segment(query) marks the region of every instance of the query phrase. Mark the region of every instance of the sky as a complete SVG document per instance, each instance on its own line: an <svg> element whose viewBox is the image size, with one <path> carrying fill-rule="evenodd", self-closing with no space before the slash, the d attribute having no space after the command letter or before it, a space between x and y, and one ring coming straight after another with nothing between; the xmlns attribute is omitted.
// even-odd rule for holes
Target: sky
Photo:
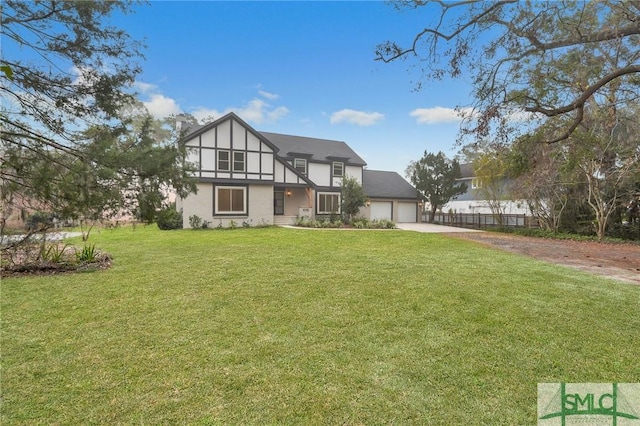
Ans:
<svg viewBox="0 0 640 426"><path fill-rule="evenodd" d="M470 86L464 79L423 82L423 90L415 91L416 83L423 80L416 61L399 61L387 64L374 60L376 46L389 39L408 45L429 20L426 10L399 10L383 1L299 1L222 2L218 1L152 1L146 5L135 6L135 13L118 17L112 22L146 44L145 55L135 88L149 111L158 118L186 111L200 119L233 111L257 130L344 141L366 161L369 169L398 171L403 177L409 161L421 159L425 150L431 152L444 151L451 159L460 149L454 145L460 122L453 108L470 104Z"/></svg>
<svg viewBox="0 0 640 426"><path fill-rule="evenodd" d="M399 10L383 1L290 2L153 1L117 22L134 37L143 40L147 46L141 74L136 87L140 97L152 114L161 117L182 112L190 113L200 119L233 111L257 130L345 141L366 161L369 169L397 171L403 176L409 162L421 158L425 150L431 152L444 151L450 158L458 152L455 142L460 122L453 108L470 104L470 85L463 80L428 81L419 92L414 89L423 76L413 61L399 61L387 64L374 60L376 46L389 39L408 45L429 19L422 10Z"/></svg>

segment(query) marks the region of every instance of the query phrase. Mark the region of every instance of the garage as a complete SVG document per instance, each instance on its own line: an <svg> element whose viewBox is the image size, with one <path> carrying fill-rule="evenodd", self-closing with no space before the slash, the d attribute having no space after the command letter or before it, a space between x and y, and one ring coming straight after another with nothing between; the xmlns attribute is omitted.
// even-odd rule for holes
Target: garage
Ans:
<svg viewBox="0 0 640 426"><path fill-rule="evenodd" d="M381 219L392 220L392 201L372 201L370 205L370 220L383 220Z"/></svg>
<svg viewBox="0 0 640 426"><path fill-rule="evenodd" d="M417 222L417 203L413 202L398 202L398 215L397 222L409 223L413 223Z"/></svg>

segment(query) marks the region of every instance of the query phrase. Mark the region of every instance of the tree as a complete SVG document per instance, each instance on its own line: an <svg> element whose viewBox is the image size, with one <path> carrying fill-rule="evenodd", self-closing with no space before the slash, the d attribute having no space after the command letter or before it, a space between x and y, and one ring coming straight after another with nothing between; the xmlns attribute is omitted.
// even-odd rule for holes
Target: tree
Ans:
<svg viewBox="0 0 640 426"><path fill-rule="evenodd" d="M423 156L420 160L411 162L406 169L406 175L414 186L423 196L430 205L429 223L433 223L436 211L452 199L466 191L468 186L464 183L458 183L455 181L461 177L461 173L459 163L455 160L451 161L441 152L435 154L424 152Z"/></svg>
<svg viewBox="0 0 640 426"><path fill-rule="evenodd" d="M341 189L341 211L347 221L351 222L355 216L359 213L360 208L364 206L367 198L365 194L362 186L355 177L346 175L342 178Z"/></svg>
<svg viewBox="0 0 640 426"><path fill-rule="evenodd" d="M131 12L132 1L63 2L57 1L28 2L5 0L0 8L4 51L21 51L22 59L4 55L2 59L3 83L0 87L5 108L1 114L0 178L3 213L9 203L18 199L36 209L45 208L64 215L78 214L81 209L85 216L93 216L103 209L118 204L117 186L111 180L120 176L105 177L101 175L109 168L101 164L117 154L87 144L85 130L97 126L118 136L126 130L122 120L123 110L136 98L130 89L140 69L135 60L141 57L141 44L132 40L123 30L107 25L110 15ZM70 195L75 187L77 196Z"/></svg>
<svg viewBox="0 0 640 426"><path fill-rule="evenodd" d="M195 180L190 177L191 167L186 162L186 147L172 124L174 120L168 119L164 121L154 119L149 115L145 113L132 118L132 125L127 127L127 132L120 134L115 133L104 127L91 128L87 135L91 140L87 146L93 150L91 157L101 158L101 163L95 165L102 173L102 180L119 189L118 194L114 199L118 199L120 208L134 215L137 219L147 223L155 221L157 214L164 206L169 190L175 191L182 197L196 190Z"/></svg>
<svg viewBox="0 0 640 426"><path fill-rule="evenodd" d="M636 1L599 0L593 1L524 2L515 0L493 1L462 1L454 2L415 0L397 2L399 8L428 8L433 20L415 35L410 46L404 48L392 40L379 45L376 51L377 59L386 62L413 57L418 59L428 80L464 76L471 77L474 99L473 112L458 107L467 113L460 136L473 135L479 140L489 137L498 142L511 141L519 130L527 131L521 120L525 117L536 125L545 120L556 131L547 133L546 143L566 141L584 121L586 113L597 104L625 108L637 102L640 79L640 3ZM611 97L607 90L614 87L616 96Z"/></svg>
<svg viewBox="0 0 640 426"><path fill-rule="evenodd" d="M606 125L602 128L603 120L596 119L591 121L592 127L580 132L576 132L572 137L579 141L572 144L569 160L576 173L577 178L581 178L587 187L586 202L591 208L595 217L595 231L599 239L604 238L611 220L616 211L620 212L623 203L631 199L635 191L635 186L640 178L640 141L638 137L638 126L629 127L620 122L616 128L610 132Z"/></svg>
<svg viewBox="0 0 640 426"><path fill-rule="evenodd" d="M513 178L513 182L511 194L516 199L522 199L526 201L532 214L544 228L553 232L557 232L561 225L561 221L569 200L572 191L576 186L566 166L566 150L561 146L557 144L552 145L539 143L536 134L523 137L515 141L510 150L509 172Z"/></svg>

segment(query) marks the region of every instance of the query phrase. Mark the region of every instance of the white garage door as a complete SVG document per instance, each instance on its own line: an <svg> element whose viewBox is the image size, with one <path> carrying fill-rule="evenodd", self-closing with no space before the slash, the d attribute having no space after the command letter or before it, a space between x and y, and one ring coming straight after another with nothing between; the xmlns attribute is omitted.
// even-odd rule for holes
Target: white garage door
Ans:
<svg viewBox="0 0 640 426"><path fill-rule="evenodd" d="M392 202L372 201L370 207L370 221L375 219L379 220L384 219L391 220L392 214Z"/></svg>
<svg viewBox="0 0 640 426"><path fill-rule="evenodd" d="M408 222L413 223L417 222L417 203L405 202L398 202L398 218L397 222Z"/></svg>

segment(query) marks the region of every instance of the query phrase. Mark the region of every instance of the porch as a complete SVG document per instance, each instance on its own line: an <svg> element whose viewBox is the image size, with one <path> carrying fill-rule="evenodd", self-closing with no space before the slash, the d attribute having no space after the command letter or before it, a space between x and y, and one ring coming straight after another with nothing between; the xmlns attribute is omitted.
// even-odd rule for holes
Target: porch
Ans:
<svg viewBox="0 0 640 426"><path fill-rule="evenodd" d="M274 187L274 225L294 225L297 218L306 216L310 218L314 218L314 206L313 208L314 193L313 189L308 187Z"/></svg>

